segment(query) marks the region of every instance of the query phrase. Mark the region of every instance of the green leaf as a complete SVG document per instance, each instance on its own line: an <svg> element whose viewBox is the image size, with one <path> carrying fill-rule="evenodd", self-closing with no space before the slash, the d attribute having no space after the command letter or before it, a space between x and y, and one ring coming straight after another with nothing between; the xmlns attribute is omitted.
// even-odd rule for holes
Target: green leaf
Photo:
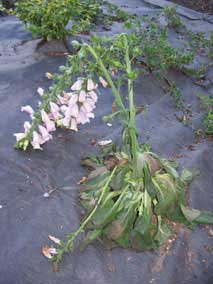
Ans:
<svg viewBox="0 0 213 284"><path fill-rule="evenodd" d="M176 189L176 184L168 174L158 174L153 180L155 187L155 191L156 189L158 203L157 204L155 207L155 211L157 215L161 215L165 214L169 206L170 207L176 201L178 197Z"/></svg>
<svg viewBox="0 0 213 284"><path fill-rule="evenodd" d="M194 178L199 175L199 171L196 170L190 171L189 170L184 168L181 174L181 180L186 183L191 183Z"/></svg>
<svg viewBox="0 0 213 284"><path fill-rule="evenodd" d="M206 211L202 211L183 206L182 204L181 207L182 212L187 220L190 222L193 222L201 224L213 224L213 212Z"/></svg>
<svg viewBox="0 0 213 284"><path fill-rule="evenodd" d="M172 166L168 160L164 159L160 159L160 161L162 165L166 172L170 174L173 178L177 179L179 178L179 174L178 173L175 169L173 166L172 168Z"/></svg>
<svg viewBox="0 0 213 284"><path fill-rule="evenodd" d="M95 229L89 232L88 233L80 246L80 249L81 251L85 249L86 246L98 238L102 233L102 229Z"/></svg>
<svg viewBox="0 0 213 284"><path fill-rule="evenodd" d="M157 235L156 233L154 240L159 244L157 245L161 245L164 244L171 234L171 231L167 224L162 224L164 225L160 225L158 228Z"/></svg>

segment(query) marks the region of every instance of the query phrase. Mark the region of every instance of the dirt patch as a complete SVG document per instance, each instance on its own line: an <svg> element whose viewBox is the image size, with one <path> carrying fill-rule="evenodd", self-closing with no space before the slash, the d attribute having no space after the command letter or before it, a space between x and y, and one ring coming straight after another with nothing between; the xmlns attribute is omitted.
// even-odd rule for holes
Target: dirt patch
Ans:
<svg viewBox="0 0 213 284"><path fill-rule="evenodd" d="M173 2L187 7L193 9L197 11L204 12L213 15L213 0L173 0L169 2Z"/></svg>

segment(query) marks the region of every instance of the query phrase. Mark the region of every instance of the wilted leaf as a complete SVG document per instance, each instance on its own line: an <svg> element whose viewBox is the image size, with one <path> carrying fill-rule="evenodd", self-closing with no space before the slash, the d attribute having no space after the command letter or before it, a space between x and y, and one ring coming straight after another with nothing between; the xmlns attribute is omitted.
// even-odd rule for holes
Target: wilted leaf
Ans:
<svg viewBox="0 0 213 284"><path fill-rule="evenodd" d="M108 172L107 168L104 166L102 167L98 167L94 170L90 172L87 178L87 180L90 180L95 178L98 177L98 176Z"/></svg>
<svg viewBox="0 0 213 284"><path fill-rule="evenodd" d="M185 217L189 222L193 222L203 224L213 224L213 214L212 212L196 210L197 209L192 209L188 207L181 205L181 209Z"/></svg>
<svg viewBox="0 0 213 284"><path fill-rule="evenodd" d="M169 229L168 225L164 224L163 225L158 227L158 229L157 233L155 237L155 241L159 244L157 245L162 245L167 240L171 234L171 230Z"/></svg>

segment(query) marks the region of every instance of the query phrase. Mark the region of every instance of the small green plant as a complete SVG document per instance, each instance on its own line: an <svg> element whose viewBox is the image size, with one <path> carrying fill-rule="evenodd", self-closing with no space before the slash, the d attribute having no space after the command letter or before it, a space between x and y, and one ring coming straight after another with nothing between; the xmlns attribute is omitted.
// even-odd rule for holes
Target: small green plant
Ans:
<svg viewBox="0 0 213 284"><path fill-rule="evenodd" d="M0 2L0 16L1 14L5 15L9 14L13 14L13 9L9 9L5 7L4 6L1 0Z"/></svg>
<svg viewBox="0 0 213 284"><path fill-rule="evenodd" d="M205 127L205 133L208 135L213 135L213 97L209 96L206 96L198 94L197 96L201 99L202 103L201 105L203 109L205 109L207 112L204 117L203 119L203 123Z"/></svg>
<svg viewBox="0 0 213 284"><path fill-rule="evenodd" d="M213 133L213 110L211 111L209 111L205 116L203 120L204 125L206 130L205 131L207 135L211 135L212 137Z"/></svg>
<svg viewBox="0 0 213 284"><path fill-rule="evenodd" d="M123 12L114 5L109 5L105 8L110 7L114 14L112 16L108 13L103 12L102 6L106 5L105 1L99 0L53 0L49 1L37 0L19 0L16 7L16 13L19 18L25 23L27 28L31 31L34 36L40 35L43 38L47 40L56 39L62 39L68 34L80 32L88 32L92 25L100 23L105 24L110 24L116 14L121 20L125 19L127 13ZM66 27L69 21L72 21L72 27L68 31Z"/></svg>
<svg viewBox="0 0 213 284"><path fill-rule="evenodd" d="M164 13L166 18L168 22L168 26L175 29L182 28L186 27L185 26L181 19L180 18L177 14L177 10L175 5L174 7L168 8L170 7L165 7L164 9Z"/></svg>
<svg viewBox="0 0 213 284"><path fill-rule="evenodd" d="M213 32L210 33L209 49L209 55L212 65L213 63Z"/></svg>

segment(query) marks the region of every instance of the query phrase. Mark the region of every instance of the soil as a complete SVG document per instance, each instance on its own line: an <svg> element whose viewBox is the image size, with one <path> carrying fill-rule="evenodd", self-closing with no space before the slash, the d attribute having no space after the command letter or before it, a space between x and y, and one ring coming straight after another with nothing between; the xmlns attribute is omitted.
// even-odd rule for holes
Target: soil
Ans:
<svg viewBox="0 0 213 284"><path fill-rule="evenodd" d="M187 7L193 9L197 11L204 12L213 15L213 0L171 0L170 1Z"/></svg>

